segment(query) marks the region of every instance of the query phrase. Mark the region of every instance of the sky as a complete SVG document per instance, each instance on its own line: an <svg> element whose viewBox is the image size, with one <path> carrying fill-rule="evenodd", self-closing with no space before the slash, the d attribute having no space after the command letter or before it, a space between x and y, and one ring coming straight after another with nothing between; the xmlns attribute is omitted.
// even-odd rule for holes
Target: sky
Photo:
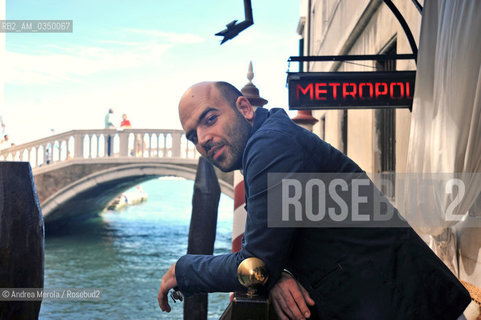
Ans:
<svg viewBox="0 0 481 320"><path fill-rule="evenodd" d="M207 80L219 80L228 81L240 89L248 82L247 75L249 61L253 61L254 75L253 83L260 89L261 96L269 100L267 107L287 107L286 71L288 57L298 55L298 36L296 32L299 16L299 0L252 0L254 24L232 40L220 45L221 37L214 36L233 20L244 21L243 0L175 0L94 0L6 0L6 20L36 19L73 20L73 33L6 33L5 78L4 104L0 110L10 138L16 145L47 136L52 128L58 133L76 129L103 128L105 115L110 107L114 109L114 121L120 124L122 114L126 113L134 128L181 129L177 113L178 101L185 90L194 83Z"/></svg>

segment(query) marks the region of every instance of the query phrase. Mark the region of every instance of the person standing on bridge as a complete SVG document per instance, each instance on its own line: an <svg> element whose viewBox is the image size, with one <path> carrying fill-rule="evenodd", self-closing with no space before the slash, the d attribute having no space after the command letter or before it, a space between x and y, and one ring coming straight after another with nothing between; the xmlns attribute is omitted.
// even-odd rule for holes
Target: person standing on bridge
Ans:
<svg viewBox="0 0 481 320"><path fill-rule="evenodd" d="M136 134L135 137L135 146L133 150L131 150L131 155L140 156L142 153L142 144L143 142L141 134ZM121 130L125 129L129 129L132 128L131 123L127 116L128 115L124 113L122 116L122 120L120 124L120 128ZM135 153L134 151L135 148Z"/></svg>
<svg viewBox="0 0 481 320"><path fill-rule="evenodd" d="M11 141L10 143L8 134L4 134L0 140L0 150L2 150L8 148L12 146Z"/></svg>
<svg viewBox="0 0 481 320"><path fill-rule="evenodd" d="M186 254L174 263L162 278L158 298L160 310L169 312L168 293L173 288L187 295L200 292L231 291L246 292L245 288L237 280L237 267L245 258L256 257L265 262L269 277L264 290L269 293L274 308L281 319L371 319L375 320L396 319L458 319L471 300L468 292L444 264L403 220L403 227L380 228L376 227L308 228L286 227L278 228L268 227L268 173L286 172L291 176L296 173L354 173L357 177L365 174L356 163L314 134L296 125L282 109L258 109L254 112L249 100L234 87L226 82L203 82L190 87L181 99L179 106L180 121L188 139L194 143L198 151L222 171L243 170L245 185L247 217L242 247L239 252L216 256Z"/></svg>
<svg viewBox="0 0 481 320"><path fill-rule="evenodd" d="M6 126L3 120L3 118L0 114L0 128L1 128L0 132L1 136L0 136L2 139L3 141L3 138L6 133Z"/></svg>
<svg viewBox="0 0 481 320"><path fill-rule="evenodd" d="M113 116L114 112L112 108L111 107L105 117L105 129L114 129L116 128L113 122ZM109 134L107 137L107 155L110 156L111 154L112 137Z"/></svg>
<svg viewBox="0 0 481 320"><path fill-rule="evenodd" d="M131 123L129 119L128 121L127 115L124 113L122 116L122 120L120 126L121 129L130 129L131 127Z"/></svg>

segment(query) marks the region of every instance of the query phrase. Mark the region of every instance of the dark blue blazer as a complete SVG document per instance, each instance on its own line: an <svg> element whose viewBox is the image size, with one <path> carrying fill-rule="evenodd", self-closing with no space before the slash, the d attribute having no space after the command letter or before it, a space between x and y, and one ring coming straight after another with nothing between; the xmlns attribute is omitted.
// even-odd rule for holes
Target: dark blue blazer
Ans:
<svg viewBox="0 0 481 320"><path fill-rule="evenodd" d="M179 289L186 294L198 292L231 291L246 291L237 280L237 267L243 259L254 256L265 261L270 277L266 287L266 291L279 279L282 269L288 268L307 290L316 302L315 312L320 319L456 319L470 302L470 296L464 287L410 227L386 228L268 228L267 223L267 173L279 172L292 173L362 173L361 169L350 159L312 133L294 124L282 109L267 110L260 108L256 111L254 125L243 155L243 169L245 182L247 219L241 252L221 256L187 255L180 258L176 266L176 275Z"/></svg>

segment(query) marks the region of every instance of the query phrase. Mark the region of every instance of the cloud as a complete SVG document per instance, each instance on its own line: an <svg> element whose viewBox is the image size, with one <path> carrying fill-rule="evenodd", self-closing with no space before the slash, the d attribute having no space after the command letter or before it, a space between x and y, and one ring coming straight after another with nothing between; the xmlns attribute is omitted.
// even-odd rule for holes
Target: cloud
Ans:
<svg viewBox="0 0 481 320"><path fill-rule="evenodd" d="M76 81L81 77L109 70L118 70L134 68L149 64L158 65L161 61L159 58L173 46L168 44L144 43L141 45L128 44L121 48L109 48L86 46L76 46L63 48L59 48L38 54L32 54L8 51L6 53L6 62L7 83L12 84L43 84L54 83L67 80Z"/></svg>
<svg viewBox="0 0 481 320"><path fill-rule="evenodd" d="M141 29L130 28L125 30L126 31L147 36L154 37L160 39L166 40L171 43L181 44L185 44L200 43L205 41L205 39L197 35L189 33L178 33L162 31L161 30Z"/></svg>
<svg viewBox="0 0 481 320"><path fill-rule="evenodd" d="M130 41L112 40L105 40L101 39L103 40L97 40L96 43L121 46L132 47L137 46L143 44L143 42L137 41Z"/></svg>
<svg viewBox="0 0 481 320"><path fill-rule="evenodd" d="M176 45L198 43L205 41L199 36L187 33L176 33L145 29L126 29L122 32L129 32L135 40L127 40L103 39L94 41L97 45L75 45L63 46L48 44L35 48L33 53L30 47L28 53L16 51L6 51L6 64L7 84L49 84L61 82L68 80L76 82L82 78L99 72L131 69L146 66L159 66L162 62L161 56ZM139 39L139 35L143 35L142 40Z"/></svg>

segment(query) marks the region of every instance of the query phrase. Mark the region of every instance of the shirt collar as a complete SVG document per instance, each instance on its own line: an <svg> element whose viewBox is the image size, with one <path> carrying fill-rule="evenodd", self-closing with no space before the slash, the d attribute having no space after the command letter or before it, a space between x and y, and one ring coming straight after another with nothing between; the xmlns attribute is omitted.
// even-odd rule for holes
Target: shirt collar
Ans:
<svg viewBox="0 0 481 320"><path fill-rule="evenodd" d="M258 107L255 113L254 122L253 126L251 130L251 135L255 133L261 126L267 118L269 114L269 112L268 110L264 108Z"/></svg>
<svg viewBox="0 0 481 320"><path fill-rule="evenodd" d="M258 130L267 118L269 115L269 111L266 109L260 107L259 106L255 112L253 128L252 126L249 138L250 137ZM241 166L240 171L242 175L244 174L243 169Z"/></svg>

